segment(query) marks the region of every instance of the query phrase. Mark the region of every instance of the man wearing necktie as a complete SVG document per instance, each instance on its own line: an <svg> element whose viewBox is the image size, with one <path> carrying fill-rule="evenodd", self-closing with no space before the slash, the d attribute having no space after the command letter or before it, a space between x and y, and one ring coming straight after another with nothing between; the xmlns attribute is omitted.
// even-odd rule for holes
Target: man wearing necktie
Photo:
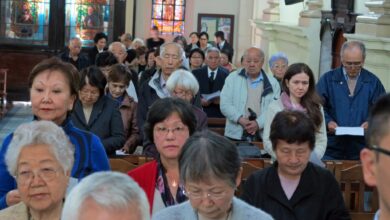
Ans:
<svg viewBox="0 0 390 220"><path fill-rule="evenodd" d="M205 58L205 63L206 65L201 68L197 69L193 71L194 76L196 77L199 83L199 93L202 95L208 95L222 90L225 80L228 74L228 70L224 69L225 68L219 66L220 64L220 52L216 47L211 47L206 51ZM216 117L220 118L224 117L220 111L219 102L219 96L212 99L208 99L203 96L201 99L201 103L204 110L208 117Z"/></svg>
<svg viewBox="0 0 390 220"><path fill-rule="evenodd" d="M360 127L367 129L368 124L367 120L369 109L376 101L379 97L385 93L385 89L380 81L374 74L363 68L366 54L365 46L362 42L356 41L348 41L343 44L341 50L340 54L342 66L326 73L318 80L317 89L319 95L323 97L325 118L328 130L328 141L326 153L323 159L358 160L360 150L367 145L363 136L340 135L342 136L335 135L336 127Z"/></svg>

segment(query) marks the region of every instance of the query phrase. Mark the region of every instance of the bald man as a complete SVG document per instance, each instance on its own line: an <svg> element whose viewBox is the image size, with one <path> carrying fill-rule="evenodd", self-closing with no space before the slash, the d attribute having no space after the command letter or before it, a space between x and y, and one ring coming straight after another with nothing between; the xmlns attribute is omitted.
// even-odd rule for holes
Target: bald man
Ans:
<svg viewBox="0 0 390 220"><path fill-rule="evenodd" d="M82 43L80 39L81 38L74 37L69 40L68 46L68 50L64 51L63 53L59 54L60 59L64 61L64 62L68 62L75 66L79 71L89 66L90 62L87 56L81 53Z"/></svg>
<svg viewBox="0 0 390 220"><path fill-rule="evenodd" d="M236 140L248 140L249 137L252 140L260 139L264 124L266 108L272 100L278 99L280 95L280 86L276 79L272 76L265 73L262 69L265 57L263 52L260 48L252 47L245 51L243 62L244 68L229 74L225 81L225 83L220 96L220 108L227 120L225 128L225 135L231 139ZM250 120L249 116L250 116L249 108L255 112L257 117L256 120Z"/></svg>

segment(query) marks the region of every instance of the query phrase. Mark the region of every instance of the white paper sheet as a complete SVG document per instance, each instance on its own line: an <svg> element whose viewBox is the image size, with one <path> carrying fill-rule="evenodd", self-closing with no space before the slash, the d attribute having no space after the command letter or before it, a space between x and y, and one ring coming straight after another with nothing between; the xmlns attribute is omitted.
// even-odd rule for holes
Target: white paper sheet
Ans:
<svg viewBox="0 0 390 220"><path fill-rule="evenodd" d="M207 94L201 94L201 95L205 100L209 101L213 99L221 97L220 96L220 92L221 94L220 90L217 91L213 93Z"/></svg>
<svg viewBox="0 0 390 220"><path fill-rule="evenodd" d="M116 155L120 156L123 155L129 155L129 154L124 152L121 150L116 150Z"/></svg>
<svg viewBox="0 0 390 220"><path fill-rule="evenodd" d="M360 136L364 136L364 129L361 127L336 127L336 130L335 134L338 135L347 135Z"/></svg>

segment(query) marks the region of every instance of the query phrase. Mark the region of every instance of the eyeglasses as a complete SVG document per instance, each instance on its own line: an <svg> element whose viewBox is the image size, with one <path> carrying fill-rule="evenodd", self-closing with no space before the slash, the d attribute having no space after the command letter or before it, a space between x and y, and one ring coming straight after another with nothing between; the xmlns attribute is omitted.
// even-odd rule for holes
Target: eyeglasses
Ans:
<svg viewBox="0 0 390 220"><path fill-rule="evenodd" d="M215 192L205 192L205 193L202 191L192 191L186 190L185 192L188 197L192 199L197 200L201 199L208 198L212 200L219 200L225 198L227 193L225 192L227 191Z"/></svg>
<svg viewBox="0 0 390 220"><path fill-rule="evenodd" d="M24 171L20 171L17 175L16 178L21 185L28 185L31 183L32 179L37 177L38 176L43 180L46 182L50 182L51 181L56 177L58 176L58 170L53 168L45 168L35 171L28 170Z"/></svg>
<svg viewBox="0 0 390 220"><path fill-rule="evenodd" d="M183 126L179 126L174 128L168 128L161 126L156 126L154 129L157 134L159 135L163 135L165 136L171 131L174 135L178 134L182 134L183 132L187 130L187 128Z"/></svg>
<svg viewBox="0 0 390 220"><path fill-rule="evenodd" d="M284 69L288 66L286 65L273 65L272 68L277 69Z"/></svg>
<svg viewBox="0 0 390 220"><path fill-rule="evenodd" d="M379 153L382 153L388 156L390 156L390 151L380 147L376 145L371 146L373 147L369 147L369 149L375 151Z"/></svg>
<svg viewBox="0 0 390 220"><path fill-rule="evenodd" d="M181 90L174 90L173 93L174 96L178 97L182 97L191 96L193 95L191 91Z"/></svg>
<svg viewBox="0 0 390 220"><path fill-rule="evenodd" d="M362 66L362 62L343 62L343 65L346 67L361 67Z"/></svg>

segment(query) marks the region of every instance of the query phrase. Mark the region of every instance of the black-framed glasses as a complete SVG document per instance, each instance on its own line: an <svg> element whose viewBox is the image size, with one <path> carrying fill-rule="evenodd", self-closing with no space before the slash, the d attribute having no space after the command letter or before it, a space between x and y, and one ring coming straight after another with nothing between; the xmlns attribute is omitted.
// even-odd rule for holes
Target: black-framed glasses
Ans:
<svg viewBox="0 0 390 220"><path fill-rule="evenodd" d="M388 156L390 156L390 151L380 147L376 145L372 145L374 146L370 146L369 149L377 152L382 153Z"/></svg>

